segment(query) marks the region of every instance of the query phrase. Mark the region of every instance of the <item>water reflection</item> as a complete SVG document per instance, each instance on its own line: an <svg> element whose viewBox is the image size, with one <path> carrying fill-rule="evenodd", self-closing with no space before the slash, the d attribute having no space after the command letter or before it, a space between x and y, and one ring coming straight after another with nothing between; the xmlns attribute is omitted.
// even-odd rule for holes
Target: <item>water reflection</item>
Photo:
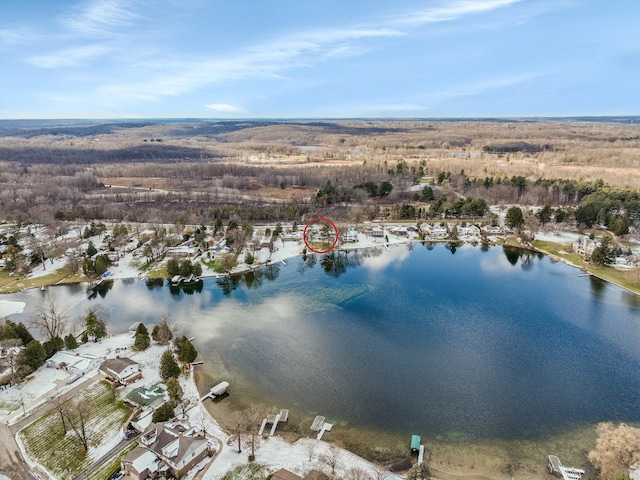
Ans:
<svg viewBox="0 0 640 480"><path fill-rule="evenodd" d="M87 294L89 299L95 299L98 295L102 298L105 298L108 292L113 288L114 284L114 280L107 280L87 289Z"/></svg>
<svg viewBox="0 0 640 480"><path fill-rule="evenodd" d="M145 280L145 284L146 286L149 290L153 290L161 288L164 286L164 279L162 278L149 278Z"/></svg>
<svg viewBox="0 0 640 480"><path fill-rule="evenodd" d="M471 436L514 436L549 432L553 428L606 419L640 421L636 400L640 394L639 305L636 296L627 296L615 287L600 288L565 265L540 260L537 254L516 249L493 249L485 253L468 245L457 246L454 258L445 244L423 248L385 247L320 256L311 255L237 275L208 279L190 293L173 289L163 280L115 282L107 295L87 299L86 286L50 287L50 293L80 316L88 306L103 305L111 314L109 332L125 331L135 319L149 324L158 321L158 312L168 311L187 335L196 337L196 347L204 361L203 376L231 380L239 399L259 391L266 402L344 419L347 423L397 431L406 429L441 434L454 431ZM42 300L39 290L13 296L28 303L32 312ZM513 268L520 260L523 268Z"/></svg>

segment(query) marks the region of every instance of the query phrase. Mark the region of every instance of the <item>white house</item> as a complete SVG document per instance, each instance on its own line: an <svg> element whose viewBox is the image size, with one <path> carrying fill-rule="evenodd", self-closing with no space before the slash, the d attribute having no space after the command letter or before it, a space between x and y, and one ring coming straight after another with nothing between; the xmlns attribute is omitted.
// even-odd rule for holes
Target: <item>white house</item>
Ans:
<svg viewBox="0 0 640 480"><path fill-rule="evenodd" d="M481 232L480 228L474 225L470 225L465 227L458 226L458 235L462 237L479 237L481 233Z"/></svg>
<svg viewBox="0 0 640 480"><path fill-rule="evenodd" d="M100 366L100 371L102 372L108 377L121 384L127 385L143 377L138 363L126 357L117 357L115 358L105 360Z"/></svg>
<svg viewBox="0 0 640 480"><path fill-rule="evenodd" d="M99 367L104 360L104 357L94 355L86 353L77 353L72 351L60 350L45 362L47 367L67 370L79 375L83 375L94 369Z"/></svg>
<svg viewBox="0 0 640 480"><path fill-rule="evenodd" d="M590 257L595 249L598 245L597 242L585 236L579 238L573 242L573 248L574 252L579 254L585 257Z"/></svg>
<svg viewBox="0 0 640 480"><path fill-rule="evenodd" d="M447 228L442 226L436 226L423 223L420 227L421 231L426 235L433 238L446 238L449 233Z"/></svg>
<svg viewBox="0 0 640 480"><path fill-rule="evenodd" d="M345 234L343 234L343 242L356 242L358 241L359 233L356 229L352 228L349 228Z"/></svg>

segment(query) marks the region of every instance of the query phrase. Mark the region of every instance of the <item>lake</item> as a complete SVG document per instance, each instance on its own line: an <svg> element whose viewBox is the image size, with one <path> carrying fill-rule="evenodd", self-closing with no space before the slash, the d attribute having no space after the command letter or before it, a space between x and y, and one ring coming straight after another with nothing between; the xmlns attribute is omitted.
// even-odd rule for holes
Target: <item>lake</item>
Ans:
<svg viewBox="0 0 640 480"><path fill-rule="evenodd" d="M297 258L230 279L209 279L190 291L169 288L165 282L115 281L110 288L88 299L86 285L49 288L49 292L75 316L82 316L90 306L100 305L109 313L109 332L124 332L134 322L156 323L162 313L169 312L188 336L193 336L204 365L207 382L231 381L230 402L253 398L306 415L322 414L332 423L401 434L472 438L537 438L601 421L640 422L640 298L549 258L521 250L498 247L487 249L415 244L376 249ZM2 298L26 301L28 311L12 318L24 321L45 293L30 291Z"/></svg>

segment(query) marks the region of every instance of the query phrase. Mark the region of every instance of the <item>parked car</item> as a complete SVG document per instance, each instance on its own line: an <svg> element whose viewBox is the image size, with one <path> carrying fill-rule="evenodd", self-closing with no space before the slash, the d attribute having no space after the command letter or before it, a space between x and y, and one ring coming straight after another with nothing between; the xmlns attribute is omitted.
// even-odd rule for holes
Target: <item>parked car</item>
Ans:
<svg viewBox="0 0 640 480"><path fill-rule="evenodd" d="M67 384L70 384L74 382L80 378L80 375L76 374L69 376L66 381Z"/></svg>
<svg viewBox="0 0 640 480"><path fill-rule="evenodd" d="M115 473L110 477L110 480L119 480L123 478L125 474L121 471L119 471Z"/></svg>
<svg viewBox="0 0 640 480"><path fill-rule="evenodd" d="M138 432L134 431L136 430L129 430L124 433L124 437L127 441L137 435Z"/></svg>

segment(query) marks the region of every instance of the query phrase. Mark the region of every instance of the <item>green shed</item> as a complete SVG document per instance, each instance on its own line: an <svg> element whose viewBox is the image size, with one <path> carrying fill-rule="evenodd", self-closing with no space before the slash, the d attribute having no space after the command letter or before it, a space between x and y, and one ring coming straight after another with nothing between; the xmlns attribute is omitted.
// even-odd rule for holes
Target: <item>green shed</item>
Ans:
<svg viewBox="0 0 640 480"><path fill-rule="evenodd" d="M419 451L421 442L421 437L418 435L412 435L411 440L411 451L415 452Z"/></svg>

